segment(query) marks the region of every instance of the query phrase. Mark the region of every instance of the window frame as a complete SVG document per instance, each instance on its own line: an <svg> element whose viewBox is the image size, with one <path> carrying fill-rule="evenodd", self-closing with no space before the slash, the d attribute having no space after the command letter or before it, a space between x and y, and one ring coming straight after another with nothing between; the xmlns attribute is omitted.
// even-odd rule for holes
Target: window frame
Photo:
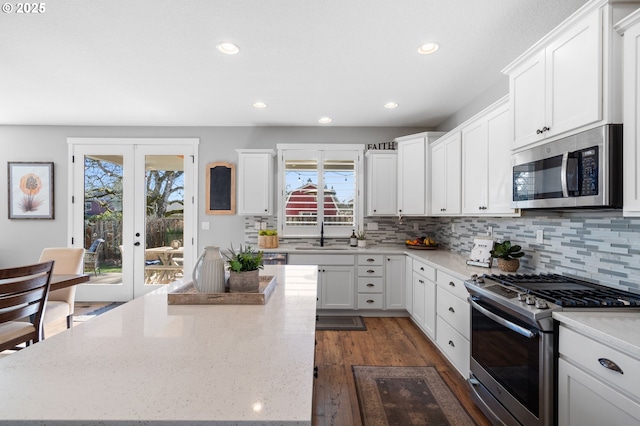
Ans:
<svg viewBox="0 0 640 426"><path fill-rule="evenodd" d="M301 155L308 155L310 160L318 160L318 185L319 191L317 199L324 199L324 180L323 171L325 155L330 155L329 159L343 159L349 156L350 151L353 156L354 163L355 187L356 193L354 199L354 224L350 227L337 227L324 225L324 236L331 238L349 238L353 229L361 229L364 225L364 168L363 164L364 144L278 144L278 182L277 192L278 196L277 203L278 208L277 217L279 235L288 238L320 238L321 223L324 219L323 204L318 209L318 221L315 226L301 227L286 226L286 165L285 161L287 152L294 152ZM323 193L322 198L319 192Z"/></svg>

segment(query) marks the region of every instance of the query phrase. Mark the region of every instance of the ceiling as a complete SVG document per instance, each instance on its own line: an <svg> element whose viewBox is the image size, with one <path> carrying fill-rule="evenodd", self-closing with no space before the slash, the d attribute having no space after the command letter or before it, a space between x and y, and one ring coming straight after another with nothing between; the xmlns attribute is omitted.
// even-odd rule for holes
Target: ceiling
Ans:
<svg viewBox="0 0 640 426"><path fill-rule="evenodd" d="M320 126L318 119L327 115L334 120L327 126L402 126L435 127L491 87L506 81L500 70L586 2L582 0L206 0L175 1L159 0L67 0L44 3L47 9L41 14L0 13L0 125L210 126ZM226 41L236 43L241 51L235 55L223 55L214 46ZM416 48L428 41L440 43L440 49L432 55L419 55ZM256 109L251 105L258 100L266 103L268 108ZM383 108L389 100L400 104L396 109Z"/></svg>

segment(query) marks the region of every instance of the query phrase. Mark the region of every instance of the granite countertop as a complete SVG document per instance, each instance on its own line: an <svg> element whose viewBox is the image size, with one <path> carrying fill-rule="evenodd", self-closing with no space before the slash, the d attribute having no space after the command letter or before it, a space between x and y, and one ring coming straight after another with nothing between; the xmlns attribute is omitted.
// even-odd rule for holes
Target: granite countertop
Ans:
<svg viewBox="0 0 640 426"><path fill-rule="evenodd" d="M600 311L576 312L553 312L553 318L563 324L587 336L604 343L613 348L640 359L640 312L622 311L613 312L609 311L605 312Z"/></svg>
<svg viewBox="0 0 640 426"><path fill-rule="evenodd" d="M0 359L0 424L43 425L239 425L311 425L317 281L317 272L314 266L266 266L263 274L277 276L277 286L266 305L167 305L167 292L184 284L180 282L159 289L23 350Z"/></svg>

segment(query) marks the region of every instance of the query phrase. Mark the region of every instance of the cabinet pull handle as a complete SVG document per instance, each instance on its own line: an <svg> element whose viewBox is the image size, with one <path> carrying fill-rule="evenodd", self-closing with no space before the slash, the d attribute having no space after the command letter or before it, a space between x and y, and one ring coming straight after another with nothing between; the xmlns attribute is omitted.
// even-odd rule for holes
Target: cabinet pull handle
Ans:
<svg viewBox="0 0 640 426"><path fill-rule="evenodd" d="M365 261L370 262L374 262L375 260L376 259L369 258Z"/></svg>
<svg viewBox="0 0 640 426"><path fill-rule="evenodd" d="M449 283L450 286L455 287L455 283L451 281Z"/></svg>
<svg viewBox="0 0 640 426"><path fill-rule="evenodd" d="M420 270L423 271L424 271L424 267L420 267Z"/></svg>
<svg viewBox="0 0 640 426"><path fill-rule="evenodd" d="M455 313L455 311L453 307L449 307L448 310L450 312Z"/></svg>
<svg viewBox="0 0 640 426"><path fill-rule="evenodd" d="M370 299L366 301L368 302L366 303L371 303L369 304L374 303L374 301Z"/></svg>
<svg viewBox="0 0 640 426"><path fill-rule="evenodd" d="M542 132L546 132L550 130L550 128L545 126L544 128L543 126Z"/></svg>
<svg viewBox="0 0 640 426"><path fill-rule="evenodd" d="M419 279L418 281L423 284L424 284L424 281Z"/></svg>
<svg viewBox="0 0 640 426"><path fill-rule="evenodd" d="M544 132L540 129L537 129L536 132L536 134L540 134Z"/></svg>
<svg viewBox="0 0 640 426"><path fill-rule="evenodd" d="M621 374L624 374L622 369L614 362L606 358L599 358L598 360L601 365L606 368L617 372Z"/></svg>
<svg viewBox="0 0 640 426"><path fill-rule="evenodd" d="M453 341L449 340L448 344L452 347L455 347L455 343L454 345Z"/></svg>
<svg viewBox="0 0 640 426"><path fill-rule="evenodd" d="M365 286L369 287L374 287L374 284L370 283Z"/></svg>
<svg viewBox="0 0 640 426"><path fill-rule="evenodd" d="M373 273L376 271L372 270L367 270L367 273Z"/></svg>

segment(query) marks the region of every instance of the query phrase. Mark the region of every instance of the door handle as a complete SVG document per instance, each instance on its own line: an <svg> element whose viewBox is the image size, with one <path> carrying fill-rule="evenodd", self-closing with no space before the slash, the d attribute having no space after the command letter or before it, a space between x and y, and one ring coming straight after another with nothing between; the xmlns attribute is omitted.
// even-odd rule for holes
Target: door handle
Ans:
<svg viewBox="0 0 640 426"><path fill-rule="evenodd" d="M141 243L140 242L136 242L135 241L134 246L140 246Z"/></svg>

